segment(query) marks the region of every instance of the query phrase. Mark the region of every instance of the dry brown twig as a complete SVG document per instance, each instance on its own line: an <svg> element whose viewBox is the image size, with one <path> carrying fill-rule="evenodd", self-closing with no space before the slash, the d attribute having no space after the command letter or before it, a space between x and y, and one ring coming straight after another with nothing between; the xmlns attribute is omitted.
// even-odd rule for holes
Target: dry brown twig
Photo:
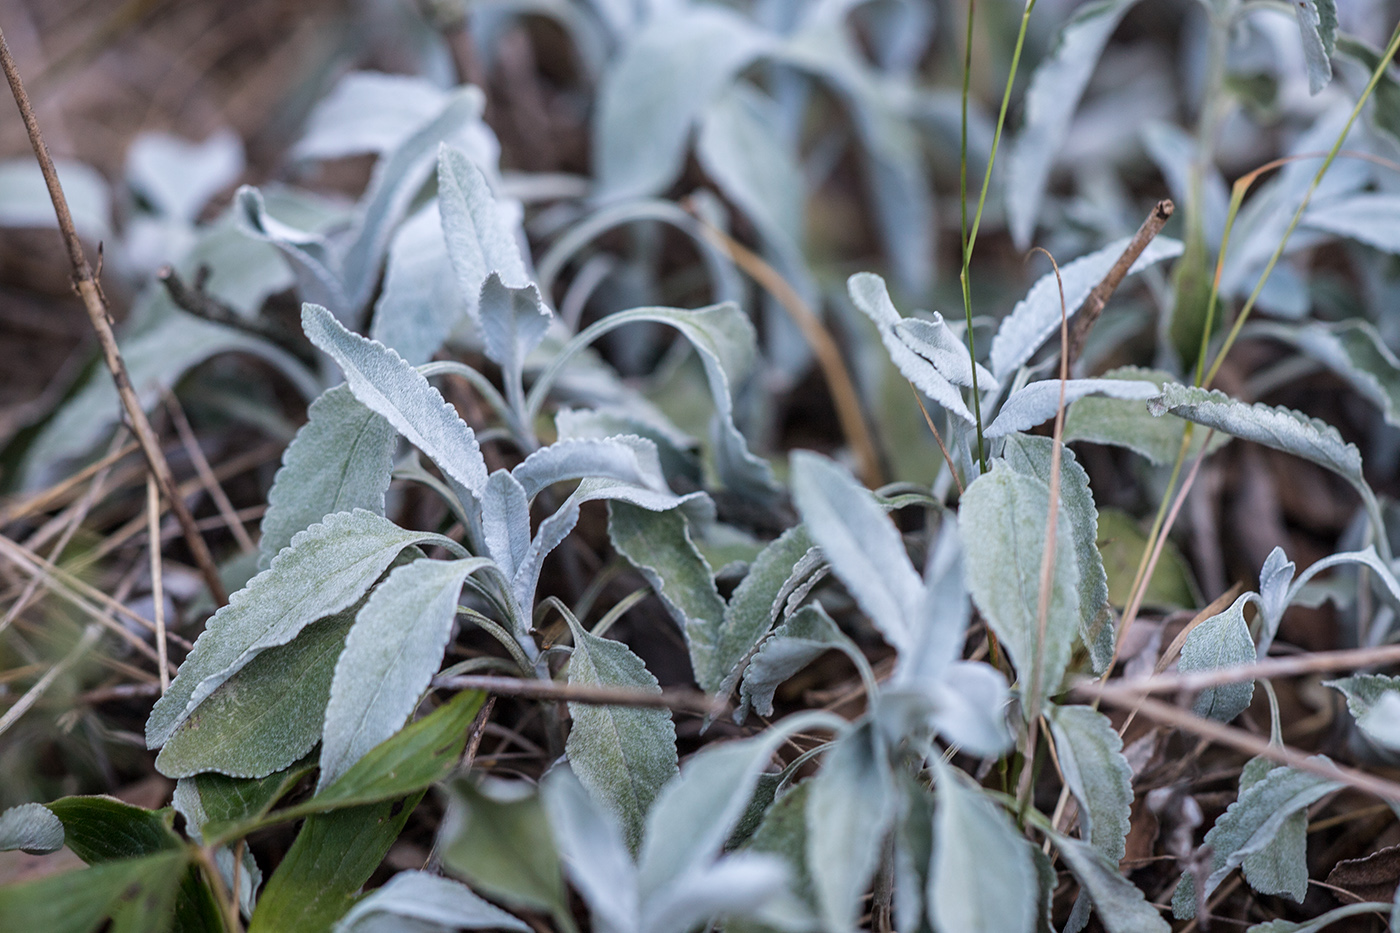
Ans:
<svg viewBox="0 0 1400 933"><path fill-rule="evenodd" d="M1165 199L1158 202L1104 278L1098 283L1072 317L1074 322L1065 354L1068 358L1068 363L1071 367L1082 351L1089 332L1097 321L1108 301L1126 276L1131 267L1148 245L1158 234L1174 212L1174 205L1172 201Z"/></svg>
<svg viewBox="0 0 1400 933"><path fill-rule="evenodd" d="M74 275L74 283L100 344L105 362L113 377L122 406L125 422L136 437L151 471L180 523L196 563L217 605L226 605L228 598L217 568L188 508L178 494L173 476L159 443L132 385L114 334L104 295L83 250L65 196L14 59L0 29L0 62L23 120L52 201Z"/></svg>

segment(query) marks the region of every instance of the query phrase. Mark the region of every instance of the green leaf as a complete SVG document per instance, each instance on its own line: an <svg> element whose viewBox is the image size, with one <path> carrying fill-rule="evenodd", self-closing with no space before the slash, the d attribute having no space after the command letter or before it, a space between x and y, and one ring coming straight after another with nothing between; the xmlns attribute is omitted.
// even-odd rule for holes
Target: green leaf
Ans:
<svg viewBox="0 0 1400 933"><path fill-rule="evenodd" d="M1204 896L1208 898L1230 872L1249 856L1266 848L1293 814L1344 786L1341 782L1329 780L1315 774L1284 767L1269 772L1266 777L1241 792L1238 798L1216 822L1203 840L1211 853L1211 871L1205 883ZM1191 876L1185 875L1173 898L1174 915L1180 920L1195 914L1196 895ZM1313 756L1310 760L1324 764L1331 764L1324 756Z"/></svg>
<svg viewBox="0 0 1400 933"><path fill-rule="evenodd" d="M421 799L421 791L402 800L385 801L314 815L306 820L288 852L267 883L248 928L248 933L317 933L328 930L352 906L360 889L379 865Z"/></svg>
<svg viewBox="0 0 1400 933"><path fill-rule="evenodd" d="M979 790L965 785L956 771L933 756L937 804L934 821L934 844L927 899L929 916L936 930L969 933L1031 933L1037 928L1037 875L1027 841L1014 830L1001 809Z"/></svg>
<svg viewBox="0 0 1400 933"><path fill-rule="evenodd" d="M1390 915L1391 927L1395 928L1400 917L1400 909L1395 908L1395 903L1400 903L1400 899L1393 903L1368 902L1349 904L1332 910L1301 923L1281 919L1255 924L1249 927L1246 933L1316 933L1336 922L1349 917L1370 914Z"/></svg>
<svg viewBox="0 0 1400 933"><path fill-rule="evenodd" d="M1308 817L1305 809L1293 813L1281 826L1274 838L1268 845L1244 858L1241 867L1250 886L1261 893L1273 895L1287 895L1296 902L1301 903L1307 892L1309 871L1307 861L1307 831ZM1240 792L1244 793L1281 765L1261 756L1250 760L1244 767L1240 780Z"/></svg>
<svg viewBox="0 0 1400 933"><path fill-rule="evenodd" d="M282 462L268 494L268 507L261 524L258 569L264 570L297 533L333 513L363 509L383 516L397 434L387 421L357 401L346 386L340 386L324 392L308 409L308 419L283 453Z"/></svg>
<svg viewBox="0 0 1400 933"><path fill-rule="evenodd" d="M812 604L800 608L772 632L752 658L744 672L741 689L741 708L751 707L762 716L771 716L773 712L773 698L777 687L829 650L857 650L820 605Z"/></svg>
<svg viewBox="0 0 1400 933"><path fill-rule="evenodd" d="M1052 833L1051 837L1065 862L1092 900L1104 927L1110 933L1168 933L1171 927L1154 906L1148 903L1142 891L1119 872L1116 860L1109 860L1099 849L1084 842Z"/></svg>
<svg viewBox="0 0 1400 933"><path fill-rule="evenodd" d="M176 853L181 866L186 858L186 844L172 829L174 811L169 808L153 811L130 805L109 796L65 797L46 806L64 823L66 845L78 856L91 864L101 866L164 853ZM151 903L139 898L125 907L117 908L118 930L145 931L155 916L173 916L176 929L183 931L223 931L219 908L197 869L192 866L184 870L174 869L160 886L149 888Z"/></svg>
<svg viewBox="0 0 1400 933"><path fill-rule="evenodd" d="M346 612L309 625L291 644L262 652L224 682L175 728L156 759L157 770L169 777L183 778L204 771L214 771L237 778L261 778L287 767L308 753L322 737L318 722L324 717L336 663L353 623L353 614Z"/></svg>
<svg viewBox="0 0 1400 933"><path fill-rule="evenodd" d="M718 6L698 5L655 16L626 42L600 81L594 113L593 164L597 180L596 199L610 201L658 193L672 182L682 167L687 137L696 118L729 81L769 45L769 37L735 12Z"/></svg>
<svg viewBox="0 0 1400 933"><path fill-rule="evenodd" d="M913 647L913 628L923 603L924 588L907 555L900 532L870 494L843 468L823 456L798 450L792 454L792 492L797 508L814 542L818 544L834 572L887 642L903 655Z"/></svg>
<svg viewBox="0 0 1400 933"><path fill-rule="evenodd" d="M1141 401L1104 397L1085 397L1068 406L1064 428L1064 442L1081 441L1124 447L1141 455L1157 466L1173 462L1181 448L1182 437L1187 426L1183 420L1174 416L1153 417ZM1146 382L1161 387L1175 378L1168 372L1128 366L1104 372L1103 378ZM1194 457L1199 451L1205 432L1196 431L1188 456ZM1225 437L1218 435L1211 440L1212 451L1227 442Z"/></svg>
<svg viewBox="0 0 1400 933"><path fill-rule="evenodd" d="M608 534L614 548L643 574L686 636L696 680L705 691L716 692L728 671L716 656L717 642L727 607L716 588L711 567L692 542L686 517L678 510L654 512L623 502L611 502L609 506Z"/></svg>
<svg viewBox="0 0 1400 933"><path fill-rule="evenodd" d="M1079 573L1071 522L1062 511L1056 526L1056 551L1044 641L1039 636L1038 608L1041 557L1046 541L1046 520L1050 500L1048 486L1039 479L1016 472L1001 460L967 487L958 514L959 529L965 548L966 577L973 599L1011 657L1024 691L1030 691L1039 669L1040 698L1023 700L1025 716L1039 715L1038 700L1058 692L1081 621L1078 590Z"/></svg>
<svg viewBox="0 0 1400 933"><path fill-rule="evenodd" d="M806 863L819 907L823 928L834 931L854 930L861 915L861 899L878 865L887 835L896 815L897 796L884 739L874 724L868 721L842 735L827 754L820 772L812 781L806 807L807 832Z"/></svg>
<svg viewBox="0 0 1400 933"><path fill-rule="evenodd" d="M1060 767L1066 783L1079 803L1080 836L1115 865L1123 858L1133 799L1132 770L1122 752L1122 741L1108 718L1089 706L1054 706L1050 720Z"/></svg>
<svg viewBox="0 0 1400 933"><path fill-rule="evenodd" d="M106 796L74 796L59 799L45 806L64 824L66 846L88 863L98 863L183 849L184 844L172 828L174 812L168 808L156 811L146 810Z"/></svg>
<svg viewBox="0 0 1400 933"><path fill-rule="evenodd" d="M1053 49L1032 74L1023 105L1025 115L1022 128L1012 142L1007 156L1006 195L1008 225L1018 250L1029 247L1054 163L1067 136L1073 116L1096 65L1115 28L1137 0L1102 0L1079 7L1058 31ZM1083 299L1070 299L1067 279L1066 293L1071 314ZM999 376L1005 371L994 366Z"/></svg>
<svg viewBox="0 0 1400 933"><path fill-rule="evenodd" d="M55 851L64 845L64 828L62 823L47 807L37 803L25 803L7 809L0 813L0 851L20 850L26 853L38 855Z"/></svg>
<svg viewBox="0 0 1400 933"><path fill-rule="evenodd" d="M565 746L570 765L578 779L620 823L629 847L635 852L641 843L647 813L663 785L678 773L675 728L669 711L663 710L569 703L573 724ZM568 665L569 684L624 687L660 694L660 685L641 660L621 643L587 633L571 616L567 616L575 644Z"/></svg>
<svg viewBox="0 0 1400 933"><path fill-rule="evenodd" d="M288 644L310 623L341 612L355 604L407 546L429 541L459 552L460 545L439 535L406 530L366 510L334 514L295 536L290 547L278 555L267 570L259 574L209 621L167 692L154 706L146 727L147 747L160 748L190 712L264 650Z"/></svg>
<svg viewBox="0 0 1400 933"><path fill-rule="evenodd" d="M1104 508L1099 511L1098 544L1107 578L1110 604L1120 609L1125 608L1131 597L1131 587L1148 540L1133 517L1118 509ZM1165 608L1194 608L1199 604L1194 583L1184 560L1172 542L1167 540L1143 598L1143 605Z"/></svg>
<svg viewBox="0 0 1400 933"><path fill-rule="evenodd" d="M325 308L306 303L302 310L302 325L310 341L333 357L344 373L350 390L361 403L387 420L402 435L435 462L448 477L478 498L486 486L487 472L474 432L421 374L394 351L345 329Z"/></svg>
<svg viewBox="0 0 1400 933"><path fill-rule="evenodd" d="M1335 50L1338 21L1335 0L1296 0L1293 7L1300 31L1311 94L1316 95L1327 86L1332 76L1330 57Z"/></svg>
<svg viewBox="0 0 1400 933"><path fill-rule="evenodd" d="M393 570L359 610L335 664L324 714L318 790L325 789L375 746L394 735L416 709L435 672L439 669L452 629L464 581L471 574L494 564L489 558L476 557L450 561L418 560Z"/></svg>
<svg viewBox="0 0 1400 933"><path fill-rule="evenodd" d="M460 883L423 871L403 871L356 903L335 927L335 933L384 933L388 930L452 931L466 929L508 930L517 933L531 933L532 928L524 922L480 898Z"/></svg>
<svg viewBox="0 0 1400 933"><path fill-rule="evenodd" d="M1069 520L1079 574L1078 588L1080 617L1079 635L1089 652L1094 671L1101 674L1114 658L1115 629L1109 604L1107 579L1102 558L1097 545L1099 518L1086 472L1069 449L1062 446L1059 494L1065 517ZM1017 472L1032 476L1049 486L1054 441L1049 438L1026 435L1013 435L1007 439L1003 452L1006 461Z"/></svg>
<svg viewBox="0 0 1400 933"><path fill-rule="evenodd" d="M1244 593L1226 610L1204 621L1190 632L1182 646L1178 669L1184 673L1202 671L1253 663L1257 658L1256 648L1243 614L1245 605L1259 599L1255 593ZM1253 695L1254 681L1219 685L1206 688L1196 698L1194 708L1195 714L1224 722L1231 721L1248 707Z"/></svg>
<svg viewBox="0 0 1400 933"><path fill-rule="evenodd" d="M171 906L186 864L186 854L180 850L139 857L114 860L86 869L53 875L34 881L0 886L0 917L7 930L53 933L94 933L108 916L122 915L114 929L161 933L169 929L174 916Z"/></svg>
<svg viewBox="0 0 1400 933"><path fill-rule="evenodd" d="M713 648L710 655L710 675L722 673L718 693L728 694L739 675L741 662L752 654L784 609L785 600L791 592L791 581L795 573L805 573L808 565L820 560L820 552L812 542L805 526L798 524L764 547L752 561L746 575L732 593L725 610L723 623L710 639ZM691 632L692 643L699 637Z"/></svg>
<svg viewBox="0 0 1400 933"><path fill-rule="evenodd" d="M260 779L235 778L212 772L203 773L177 781L173 805L185 818L186 832L197 841L215 845L232 841L245 833L240 830L242 826L255 824L315 766L309 757L289 768Z"/></svg>
<svg viewBox="0 0 1400 933"><path fill-rule="evenodd" d="M1400 677L1377 674L1360 674L1323 683L1345 695L1348 709L1363 733L1383 746L1392 749L1400 749Z"/></svg>
<svg viewBox="0 0 1400 933"><path fill-rule="evenodd" d="M517 907L555 912L568 911L559 857L541 801L527 784L492 780L479 786L468 780L456 780L448 787L451 803L439 845L444 866L489 897Z"/></svg>

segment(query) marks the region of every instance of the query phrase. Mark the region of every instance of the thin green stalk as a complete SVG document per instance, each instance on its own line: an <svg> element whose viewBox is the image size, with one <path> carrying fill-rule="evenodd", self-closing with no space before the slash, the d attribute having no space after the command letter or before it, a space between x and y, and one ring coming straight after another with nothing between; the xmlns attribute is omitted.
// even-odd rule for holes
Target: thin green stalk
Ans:
<svg viewBox="0 0 1400 933"><path fill-rule="evenodd" d="M1215 377L1226 355L1233 345L1273 270L1282 256L1288 242L1320 183L1333 162L1360 113L1400 48L1400 23L1396 28L1376 68L1354 107L1345 125L1319 168L1252 292L1241 310L1201 384L1208 387ZM1212 306L1218 281L1212 292Z"/></svg>
<svg viewBox="0 0 1400 933"><path fill-rule="evenodd" d="M987 470L983 425L980 410L980 393L977 377L969 278L969 268L988 194L993 170L1028 27L1029 19L1037 0L1027 0L1022 16L976 210L970 230L966 221L967 106L970 84L970 52L972 29L973 3L969 3L968 38L964 61L963 114L961 146L963 259L960 275L960 282L965 312L968 348L973 370L972 387L977 433L978 457L983 473Z"/></svg>

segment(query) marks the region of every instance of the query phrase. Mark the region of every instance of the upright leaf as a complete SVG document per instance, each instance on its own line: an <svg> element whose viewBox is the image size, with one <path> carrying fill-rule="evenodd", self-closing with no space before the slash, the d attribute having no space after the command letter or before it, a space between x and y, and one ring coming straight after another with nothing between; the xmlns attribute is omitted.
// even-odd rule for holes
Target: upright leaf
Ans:
<svg viewBox="0 0 1400 933"><path fill-rule="evenodd" d="M358 601L403 550L416 543L433 542L458 551L458 544L441 536L402 529L383 518L365 510L333 514L294 537L291 544L210 620L167 692L154 706L146 728L148 748L160 748L190 711L263 650L287 644L310 623L342 611Z"/></svg>
<svg viewBox="0 0 1400 933"><path fill-rule="evenodd" d="M937 805L934 820L934 841L927 899L930 920L936 930L975 933L1032 933L1036 928L1036 873L1027 841L1016 832L1000 809L977 789L965 786L958 773L935 756Z"/></svg>
<svg viewBox="0 0 1400 933"><path fill-rule="evenodd" d="M507 394L517 396L516 406L523 409L523 392L521 381L526 358L539 344L553 320L553 315L544 305L537 287L533 283L520 287L506 287L498 273L493 271L486 279L480 294L480 313L482 330L488 355L502 366Z"/></svg>
<svg viewBox="0 0 1400 933"><path fill-rule="evenodd" d="M451 631L465 578L493 564L488 558L469 558L451 561L419 560L397 568L378 586L358 613L336 663L324 712L318 790L327 788L376 745L394 735L412 714L441 662Z"/></svg>
<svg viewBox="0 0 1400 933"><path fill-rule="evenodd" d="M678 510L653 512L622 502L609 504L609 537L615 549L645 576L686 636L696 680L704 691L716 692L728 670L715 657L719 630L725 616L726 606L716 587L710 566L692 542L685 516Z"/></svg>
<svg viewBox="0 0 1400 933"><path fill-rule="evenodd" d="M405 800L388 801L309 816L289 850L268 881L249 924L248 933L326 933L353 904L361 887L379 866L423 795L419 792Z"/></svg>
<svg viewBox="0 0 1400 933"><path fill-rule="evenodd" d="M1307 859L1307 811L1302 809L1293 813L1280 827L1274 838L1269 844L1245 857L1240 866L1250 886L1261 893L1273 895L1287 895L1297 903L1301 903L1307 893L1309 874ZM1246 762L1240 778L1240 790L1242 794L1282 765L1261 756Z"/></svg>
<svg viewBox="0 0 1400 933"><path fill-rule="evenodd" d="M443 145L437 152L438 189L443 233L460 292L472 309L489 275L495 271L505 286L520 287L527 284L528 276L514 232L512 219L495 198L480 168L459 150ZM516 349L488 336L488 351L499 364L507 358L495 354Z"/></svg>
<svg viewBox="0 0 1400 933"><path fill-rule="evenodd" d="M1256 659L1256 648L1243 614L1246 605L1259 599L1254 593L1245 593L1223 612L1203 622L1190 632L1182 646L1178 669L1183 672L1200 671L1253 663ZM1253 695L1255 682L1251 681L1208 687L1197 696L1194 706L1195 714L1225 722L1231 721L1248 707Z"/></svg>
<svg viewBox="0 0 1400 933"><path fill-rule="evenodd" d="M739 674L739 664L753 652L784 608L790 580L804 562L819 557L820 553L804 526L798 524L770 543L752 560L747 574L733 592L725 609L723 623L710 640L713 645L708 677L721 676L719 692L728 693ZM691 632L692 644L697 638L696 633Z"/></svg>
<svg viewBox="0 0 1400 933"><path fill-rule="evenodd" d="M369 337L397 351L408 363L415 365L426 363L443 344L467 312L468 302L477 302L477 293L467 297L460 292L447 252L438 205L434 200L399 226L389 246L383 286L374 308Z"/></svg>
<svg viewBox="0 0 1400 933"><path fill-rule="evenodd" d="M1066 782L1079 804L1080 837L1101 853L1114 866L1123 858L1133 796L1131 767L1122 753L1122 741L1107 717L1087 706L1055 706L1050 720L1061 770Z"/></svg>
<svg viewBox="0 0 1400 933"><path fill-rule="evenodd" d="M1080 575L1069 518L1061 513L1056 525L1056 550L1044 640L1040 637L1038 613L1041 555L1046 544L1046 522L1050 499L1048 486L1038 479L1017 472L1001 461L967 487L957 517L964 548L968 587L977 606L1010 655L1024 690L1031 690L1038 670L1041 697L1057 693L1081 619L1078 590ZM1025 716L1038 715L1038 710L1025 708Z"/></svg>
<svg viewBox="0 0 1400 933"><path fill-rule="evenodd" d="M590 909L596 928L611 933L640 933L640 905L637 884L637 868L617 822L599 804L566 766L550 769L541 782L541 796L554 839L569 877Z"/></svg>
<svg viewBox="0 0 1400 933"><path fill-rule="evenodd" d="M800 450L792 455L792 487L794 500L813 540L820 546L834 572L887 641L901 653L913 647L912 626L923 600L923 584L908 558L899 531L862 486L847 471L828 459Z"/></svg>
<svg viewBox="0 0 1400 933"><path fill-rule="evenodd" d="M1330 81L1332 76L1330 58L1335 48L1338 22L1335 0L1299 0L1294 6L1294 12L1299 26L1311 93L1316 96Z"/></svg>
<svg viewBox="0 0 1400 933"><path fill-rule="evenodd" d="M1098 516L1087 474L1071 450L1061 447L1060 500L1070 524L1079 573L1078 585L1080 618L1079 631L1081 639L1089 652L1093 669L1100 674L1113 661L1115 634L1112 614L1109 607L1107 578L1098 544ZM1004 445L1004 457L1012 468L1049 484L1053 441L1047 438L1025 435L1012 435Z"/></svg>
<svg viewBox="0 0 1400 933"><path fill-rule="evenodd" d="M678 773L675 728L668 710L661 710L569 703L573 724L565 746L571 768L579 780L619 822L629 847L635 852L641 844L646 816L663 785ZM569 684L622 687L660 694L660 685L641 660L622 643L592 635L567 616L575 643L568 665Z"/></svg>
<svg viewBox="0 0 1400 933"><path fill-rule="evenodd" d="M325 309L307 303L302 310L302 325L309 339L335 359L344 372L350 389L361 403L387 420L394 428L429 457L453 480L478 497L486 485L487 473L474 432L426 379L392 350L344 329Z"/></svg>
<svg viewBox="0 0 1400 933"><path fill-rule="evenodd" d="M681 169L687 135L695 118L730 79L764 50L770 40L747 20L725 8L706 4L679 8L655 17L632 37L612 63L599 85L594 121L593 163L598 181L598 199L615 200L658 193L672 182Z"/></svg>
<svg viewBox="0 0 1400 933"><path fill-rule="evenodd" d="M259 545L259 569L266 569L281 549L289 545L294 535L333 513L363 509L383 516L397 435L390 423L355 399L348 387L340 386L323 393L308 409L308 419L283 453L282 463L268 494L268 507L261 524L262 536Z"/></svg>
<svg viewBox="0 0 1400 933"><path fill-rule="evenodd" d="M824 929L836 931L854 930L861 913L861 899L878 865L885 840L896 814L897 795L882 734L874 724L868 721L844 734L827 754L822 770L812 781L806 807L807 832L806 860Z"/></svg>

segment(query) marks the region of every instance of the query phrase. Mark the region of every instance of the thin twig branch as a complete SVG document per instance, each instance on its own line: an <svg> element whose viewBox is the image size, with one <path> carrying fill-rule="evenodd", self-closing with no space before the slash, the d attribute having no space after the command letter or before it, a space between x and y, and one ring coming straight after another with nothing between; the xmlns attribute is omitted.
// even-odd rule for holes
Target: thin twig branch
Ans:
<svg viewBox="0 0 1400 933"><path fill-rule="evenodd" d="M1327 763L1290 747L1271 744L1268 740L1243 730L1192 714L1174 705L1143 697L1138 691L1117 686L1104 687L1093 681L1083 681L1070 692L1084 700L1097 699L1109 705L1122 708L1138 707L1139 713L1154 721L1190 732L1217 744L1229 746L1254 756L1261 756L1299 770L1324 777L1387 800L1400 802L1400 784L1349 767Z"/></svg>
<svg viewBox="0 0 1400 933"><path fill-rule="evenodd" d="M261 317L245 317L228 305L206 291L198 280L192 285L186 284L171 265L167 264L157 269L156 280L160 282L175 305L185 311L204 320L241 331L276 344L304 361L311 359L312 349L303 336L289 328L281 326L274 320Z"/></svg>
<svg viewBox="0 0 1400 933"><path fill-rule="evenodd" d="M2 31L0 31L0 62L26 127L27 133L50 195L74 275L74 283L99 341L106 364L112 375L123 407L124 418L140 445L148 464L184 531L186 541L217 605L227 604L227 594L208 548L195 525L194 518L176 492L175 481L158 441L132 385L117 343L102 290L87 260L51 157L44 142L35 114Z"/></svg>
<svg viewBox="0 0 1400 933"><path fill-rule="evenodd" d="M543 680L480 675L435 678L433 685L437 687L463 690L478 689L494 695L598 705L667 709L675 711L719 715L726 705L701 692L682 688L670 688L657 693L621 688L584 686Z"/></svg>
<svg viewBox="0 0 1400 933"><path fill-rule="evenodd" d="M1174 203L1165 199L1158 202L1108 273L1095 287L1073 316L1073 325L1067 353L1068 363L1072 366L1082 351L1089 332L1097 321L1108 301L1119 286L1133 264L1174 213Z"/></svg>
<svg viewBox="0 0 1400 933"><path fill-rule="evenodd" d="M1121 679L1106 685L1105 689L1140 695L1169 692L1195 692L1226 684L1344 670L1352 670L1390 664L1400 663L1400 645L1391 645L1327 652L1312 652L1289 657L1271 657L1255 663L1188 673L1165 673L1139 679Z"/></svg>

